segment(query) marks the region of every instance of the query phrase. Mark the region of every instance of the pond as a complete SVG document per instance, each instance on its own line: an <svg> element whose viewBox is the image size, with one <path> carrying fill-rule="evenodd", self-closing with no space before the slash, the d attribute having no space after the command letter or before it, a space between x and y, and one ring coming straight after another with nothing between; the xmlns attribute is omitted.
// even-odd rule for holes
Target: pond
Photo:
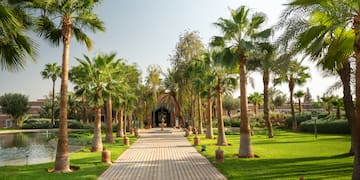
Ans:
<svg viewBox="0 0 360 180"><path fill-rule="evenodd" d="M54 161L56 153L55 150L56 148L49 144L48 140L52 138L56 134L45 132L40 133L18 133L0 134L0 166L11 165L18 165L35 164L49 162Z"/></svg>

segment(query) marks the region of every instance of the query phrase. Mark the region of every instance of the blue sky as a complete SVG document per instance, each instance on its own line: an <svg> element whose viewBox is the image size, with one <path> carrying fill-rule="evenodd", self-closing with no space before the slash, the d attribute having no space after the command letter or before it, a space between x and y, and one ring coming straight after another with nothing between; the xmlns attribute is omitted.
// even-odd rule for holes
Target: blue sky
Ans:
<svg viewBox="0 0 360 180"><path fill-rule="evenodd" d="M100 32L96 34L89 34L95 43L92 51L87 51L84 45L80 45L73 39L70 49L70 67L77 64L73 57L83 57L83 54L93 57L97 52L116 52L118 56L124 58L130 63L136 63L144 76L146 75L146 68L152 64L159 64L164 71L170 67L169 56L174 53L175 46L178 41L180 34L186 31L198 31L205 45L211 37L220 33L212 24L220 17L229 18L229 8L235 9L241 5L245 5L255 11L264 12L268 17L267 27L275 24L287 0L272 0L270 1L260 0L155 0L105 0L96 8L96 12L105 23L106 28L106 32ZM56 62L61 65L61 60L62 46L58 47L53 47L48 43L35 36L32 37L39 43L39 53L36 63L29 61L24 70L15 73L0 71L0 95L7 92L16 92L25 94L29 96L30 100L35 100L48 95L51 89L51 81L42 79L39 72L43 70L45 64ZM314 97L317 95L321 95L332 82L320 77L315 68L312 68L312 81L300 89L305 90L308 86ZM255 89L249 88L249 93L256 91L262 91L261 77L256 74L251 74L256 80L256 85ZM280 87L281 90L286 93L286 85ZM56 82L59 86L60 79ZM58 85L56 91L60 91ZM73 86L70 86L70 92Z"/></svg>

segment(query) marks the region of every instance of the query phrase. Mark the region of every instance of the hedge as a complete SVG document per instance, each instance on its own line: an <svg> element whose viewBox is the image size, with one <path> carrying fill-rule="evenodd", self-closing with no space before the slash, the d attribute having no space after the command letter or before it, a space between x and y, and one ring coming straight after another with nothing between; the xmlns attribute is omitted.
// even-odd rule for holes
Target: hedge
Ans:
<svg viewBox="0 0 360 180"><path fill-rule="evenodd" d="M52 124L50 119L38 118L32 118L25 121L23 127L21 128L26 129L48 129L53 128ZM87 129L91 128L91 126L86 124L82 124L80 121L76 120L68 119L68 128L73 129ZM58 128L59 126L58 119L57 121L56 119L54 128Z"/></svg>
<svg viewBox="0 0 360 180"><path fill-rule="evenodd" d="M329 134L350 134L350 127L347 120L342 119L338 120L333 120L319 119L321 120L317 120L317 131L318 133ZM311 120L303 122L302 122L300 126L300 131L307 132L314 132L314 127L315 121Z"/></svg>
<svg viewBox="0 0 360 180"><path fill-rule="evenodd" d="M24 129L48 129L52 128L51 121L50 119L34 118L30 119L29 119L25 121L24 122L24 123L22 127Z"/></svg>

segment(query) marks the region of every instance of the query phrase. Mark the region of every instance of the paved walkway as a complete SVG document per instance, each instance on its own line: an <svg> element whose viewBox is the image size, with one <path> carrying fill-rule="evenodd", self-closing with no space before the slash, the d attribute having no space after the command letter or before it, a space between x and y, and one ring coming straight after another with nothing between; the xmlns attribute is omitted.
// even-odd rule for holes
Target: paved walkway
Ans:
<svg viewBox="0 0 360 180"><path fill-rule="evenodd" d="M156 128L151 130L144 130L139 133L141 137L112 164L98 179L107 180L113 179L126 180L130 179L133 180L214 180L226 179L206 158L196 151L185 137L183 137L184 133L180 130L174 129L165 129L163 132Z"/></svg>

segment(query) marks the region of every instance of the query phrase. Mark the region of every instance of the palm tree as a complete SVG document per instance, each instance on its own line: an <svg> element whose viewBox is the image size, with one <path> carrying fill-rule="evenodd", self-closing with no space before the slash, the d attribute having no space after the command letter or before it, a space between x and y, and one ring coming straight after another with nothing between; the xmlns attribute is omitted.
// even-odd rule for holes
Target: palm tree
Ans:
<svg viewBox="0 0 360 180"><path fill-rule="evenodd" d="M228 66L223 66L224 58L223 54L224 49L220 48L215 48L212 52L211 50L210 59L210 64L213 70L210 74L209 79L207 80L209 84L213 84L215 85L216 93L217 97L216 98L217 102L216 103L217 112L216 116L217 118L218 130L217 145L222 146L228 146L225 134L224 124L223 117L223 108L222 97L224 93L228 93L229 95L229 91L233 91L237 85L237 81L236 78L234 78L232 74L227 74L227 72L231 72L235 71ZM211 93L211 89L209 92Z"/></svg>
<svg viewBox="0 0 360 180"><path fill-rule="evenodd" d="M13 5L14 2L2 1L0 3L0 15L1 13L0 22L0 65L2 70L15 71L23 68L26 63L27 57L31 57L32 60L35 60L36 50L36 43L30 38L24 32L29 29L29 25L31 25L31 18L26 14L25 10L16 6L17 5L22 5L26 2L19 0L17 4Z"/></svg>
<svg viewBox="0 0 360 180"><path fill-rule="evenodd" d="M303 112L302 111L301 98L304 97L305 93L302 91L301 90L297 91L295 94L294 92L294 96L298 99L298 105L299 113Z"/></svg>
<svg viewBox="0 0 360 180"><path fill-rule="evenodd" d="M329 95L331 96L324 95L320 98L323 103L326 107L325 108L328 113L328 115L330 115L332 111L332 107L333 103L332 104L334 97L335 96Z"/></svg>
<svg viewBox="0 0 360 180"><path fill-rule="evenodd" d="M90 38L85 34L85 30L89 30L93 32L105 30L104 24L93 11L94 7L99 1L66 0L65 0L50 0L46 1L32 1L27 7L39 10L39 16L36 23L36 30L40 36L48 40L54 45L59 46L61 41L63 45L62 66L62 71L61 88L60 92L61 96L60 107L60 116L59 135L54 172L66 172L70 171L68 147L67 118L67 105L68 83L68 71L70 47L71 38L73 34L78 42L85 43L86 47L90 50L93 44Z"/></svg>
<svg viewBox="0 0 360 180"><path fill-rule="evenodd" d="M263 102L264 119L267 125L268 129L268 137L272 139L273 135L272 123L270 120L270 115L269 117L270 109L270 103L269 86L271 73L280 68L284 68L281 66L287 62L282 61L281 55L280 57L276 57L276 50L274 45L268 42L263 42L265 43L258 43L256 47L256 51L255 54L249 62L248 64L249 70L254 70L259 71L262 73L263 79L263 86L264 104Z"/></svg>
<svg viewBox="0 0 360 180"><path fill-rule="evenodd" d="M233 67L238 64L240 79L240 120L240 140L239 157L254 157L254 154L251 143L251 138L249 121L247 113L248 108L246 91L247 81L247 70L246 66L247 60L254 46L255 40L269 37L271 33L271 29L260 31L260 27L265 21L265 15L261 13L255 13L250 18L249 10L244 5L235 10L231 10L231 19L220 18L215 25L221 29L224 35L223 37L215 36L212 45L225 47L224 53L228 54L225 63Z"/></svg>
<svg viewBox="0 0 360 180"><path fill-rule="evenodd" d="M258 105L262 105L264 103L263 98L263 97L260 93L256 92L252 93L254 94L249 95L248 100L249 98L249 100L254 106L254 113L256 116L258 109Z"/></svg>
<svg viewBox="0 0 360 180"><path fill-rule="evenodd" d="M50 64L45 64L45 68L42 72L41 70L41 74L43 78L43 79L47 79L51 78L52 82L52 100L51 124L54 125L54 112L55 102L54 104L55 98L55 82L59 76L60 78L61 76L61 66L58 66L57 63L51 63L53 64L48 63Z"/></svg>
<svg viewBox="0 0 360 180"><path fill-rule="evenodd" d="M292 129L295 131L297 128L297 123L295 115L295 111L293 99L295 85L303 85L310 76L311 75L307 72L308 68L308 67L303 66L299 63L295 61L291 61L289 65L287 70L279 70L276 75L274 79L274 83L275 85L280 84L285 82L288 83L290 99L290 103L292 116Z"/></svg>
<svg viewBox="0 0 360 180"><path fill-rule="evenodd" d="M75 94L76 96L81 98L82 110L82 115L81 119L84 123L85 122L89 123L88 113L88 109L90 106L89 102L87 100L86 95L90 93L89 90L90 90L86 79L82 78L77 78L83 76L82 73L84 73L83 70L83 68L79 66L74 66L69 72L69 80L73 82L75 84L74 89Z"/></svg>
<svg viewBox="0 0 360 180"><path fill-rule="evenodd" d="M116 85L121 83L123 79L113 79L113 77L118 77L119 70L115 68L120 62L120 59L114 61L115 54L105 54L103 55L97 54L92 61L88 56L84 55L84 60L77 58L75 59L81 64L77 67L81 69L78 77L76 77L74 83L84 82L87 84L87 88L82 89L88 91L87 97L88 101L92 103L95 109L95 115L94 134L91 151L93 152L97 152L102 150L101 128L101 109L104 104L104 102L108 95L112 94L112 87L116 87ZM111 131L112 134L112 128Z"/></svg>

